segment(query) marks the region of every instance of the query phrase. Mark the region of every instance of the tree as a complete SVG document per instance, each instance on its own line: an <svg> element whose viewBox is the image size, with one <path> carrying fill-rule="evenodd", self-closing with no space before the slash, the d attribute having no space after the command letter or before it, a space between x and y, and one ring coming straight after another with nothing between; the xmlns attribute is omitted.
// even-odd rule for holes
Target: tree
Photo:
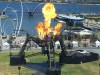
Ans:
<svg viewBox="0 0 100 75"><path fill-rule="evenodd" d="M14 41L14 37L11 35L10 34L8 41L6 41L10 44L12 44L12 41Z"/></svg>

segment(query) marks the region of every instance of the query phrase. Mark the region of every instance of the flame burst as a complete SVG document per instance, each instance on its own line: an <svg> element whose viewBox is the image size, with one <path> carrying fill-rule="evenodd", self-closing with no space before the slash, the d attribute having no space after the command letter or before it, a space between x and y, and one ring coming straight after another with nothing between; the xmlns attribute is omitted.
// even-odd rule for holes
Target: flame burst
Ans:
<svg viewBox="0 0 100 75"><path fill-rule="evenodd" d="M42 9L42 13L43 13L45 20L44 18L44 22L39 22L37 26L36 25L36 29L38 33L40 39L45 39L43 38L47 35L49 35L49 34L53 29L54 33L52 34L56 35L59 35L60 33L60 29L62 26L62 24L60 23L57 24L54 29L51 27L50 28L51 20L52 19L54 19L57 15L55 12L55 8L53 4L51 3L46 3Z"/></svg>

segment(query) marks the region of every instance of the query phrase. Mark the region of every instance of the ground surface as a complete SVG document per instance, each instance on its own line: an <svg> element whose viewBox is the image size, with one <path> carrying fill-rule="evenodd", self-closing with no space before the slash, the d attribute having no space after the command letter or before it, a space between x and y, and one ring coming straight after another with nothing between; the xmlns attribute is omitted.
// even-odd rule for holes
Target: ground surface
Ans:
<svg viewBox="0 0 100 75"><path fill-rule="evenodd" d="M62 73L61 75L99 75L99 67L100 69L99 64L100 61L99 60L97 61L91 62L80 64L75 65L77 64L67 64L63 66L62 70L61 74ZM20 71L21 75L33 75L31 74L38 72L36 71L40 68L35 66L38 64L40 65L40 66L44 64L46 62L47 58L48 57L41 55L37 55L39 56L28 57L26 58L27 62L29 63L23 66L21 66L21 70ZM18 66L10 66L9 63L9 52L0 52L0 75L18 75L19 71L18 70ZM28 51L27 50L26 55L33 54L38 52L40 51ZM56 56L56 61L58 61L58 56ZM14 53L12 54L16 54L18 53ZM44 66L46 66L45 64ZM34 74L36 75L38 74Z"/></svg>

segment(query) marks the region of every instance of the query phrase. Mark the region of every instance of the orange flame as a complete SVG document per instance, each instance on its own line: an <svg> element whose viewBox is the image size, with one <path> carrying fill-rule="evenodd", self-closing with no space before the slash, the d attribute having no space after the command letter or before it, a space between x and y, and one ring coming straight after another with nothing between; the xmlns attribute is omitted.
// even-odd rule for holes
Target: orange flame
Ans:
<svg viewBox="0 0 100 75"><path fill-rule="evenodd" d="M60 33L60 28L63 26L61 25L63 24L59 23L55 26L54 35L59 35Z"/></svg>
<svg viewBox="0 0 100 75"><path fill-rule="evenodd" d="M43 39L46 35L50 35L49 34L53 29L54 28L50 27L51 21L51 19L55 18L57 15L55 12L55 8L53 4L51 3L46 3L43 8L42 11L43 14L45 19L44 18L44 22L39 22L37 27L36 25L36 29L38 33L40 39ZM55 25L54 31L54 35L59 35L60 33L60 29L62 26L61 22L60 24L59 22L56 27Z"/></svg>

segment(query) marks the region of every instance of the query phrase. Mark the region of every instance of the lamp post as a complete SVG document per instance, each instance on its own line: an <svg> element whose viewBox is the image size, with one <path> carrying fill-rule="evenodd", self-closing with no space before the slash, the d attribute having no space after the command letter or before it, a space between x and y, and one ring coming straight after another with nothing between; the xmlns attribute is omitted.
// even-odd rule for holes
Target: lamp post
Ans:
<svg viewBox="0 0 100 75"><path fill-rule="evenodd" d="M0 32L1 34L1 14L0 16ZM1 43L2 39L1 41L2 37L2 33L1 35L0 33L0 46L2 42Z"/></svg>
<svg viewBox="0 0 100 75"><path fill-rule="evenodd" d="M19 74L17 75L21 75L20 72L21 67L19 66L18 65Z"/></svg>
<svg viewBox="0 0 100 75"><path fill-rule="evenodd" d="M2 49L2 27L1 23L2 17L2 13L1 11L0 18L0 39L1 51Z"/></svg>
<svg viewBox="0 0 100 75"><path fill-rule="evenodd" d="M99 75L100 75L100 62L99 64Z"/></svg>

